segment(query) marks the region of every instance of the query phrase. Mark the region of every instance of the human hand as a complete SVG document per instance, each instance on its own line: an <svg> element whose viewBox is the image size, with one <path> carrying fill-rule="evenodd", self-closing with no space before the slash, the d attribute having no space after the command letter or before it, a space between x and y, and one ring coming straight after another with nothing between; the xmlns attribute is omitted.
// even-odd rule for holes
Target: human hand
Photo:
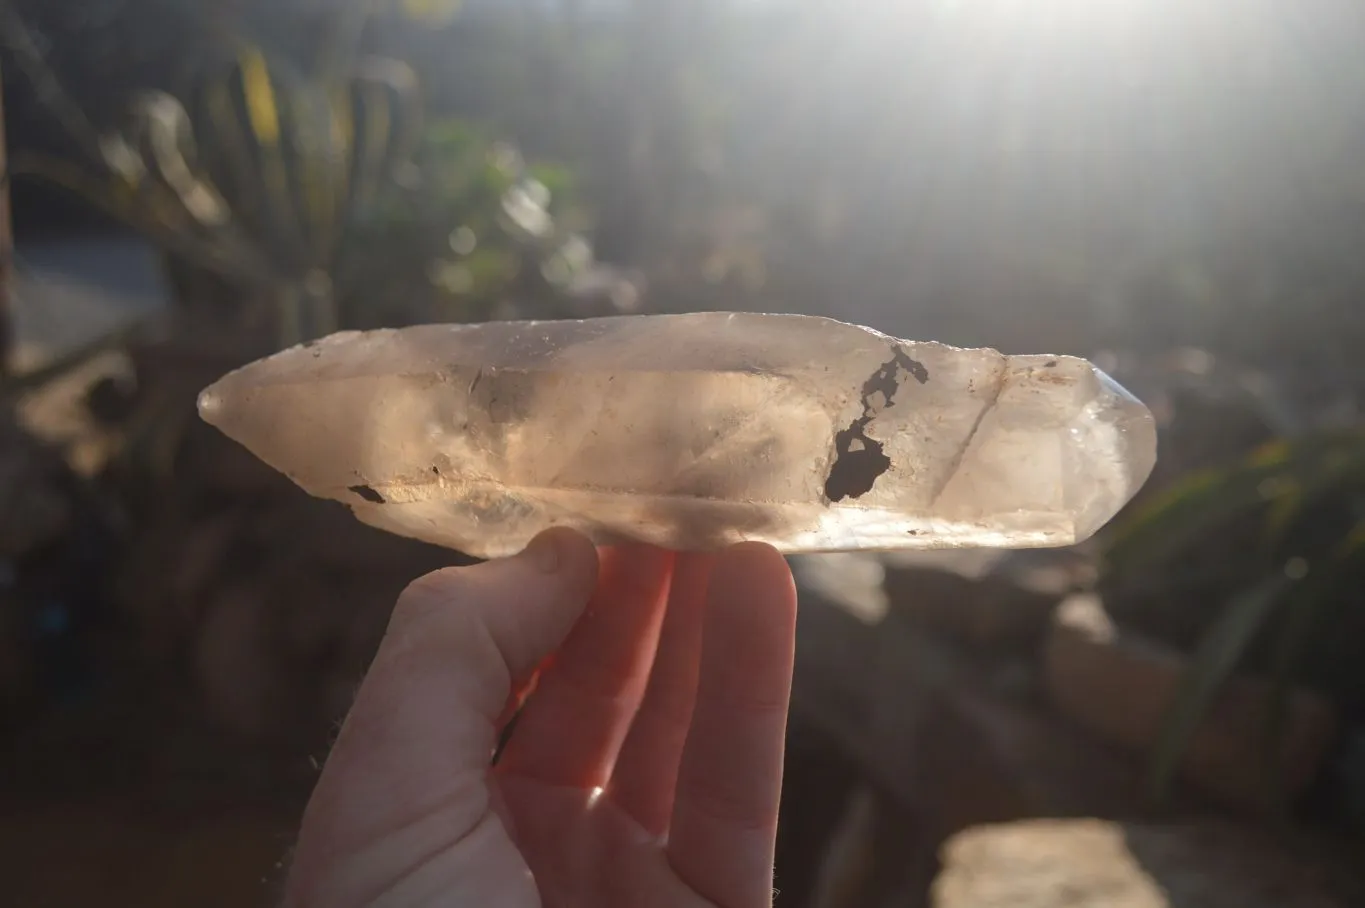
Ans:
<svg viewBox="0 0 1365 908"><path fill-rule="evenodd" d="M754 908L769 906L796 612L793 578L782 556L768 546L744 543L718 555L677 555L645 546L601 551L571 531L551 530L514 558L440 571L411 584L396 604L389 628L309 802L286 887L287 908L464 908ZM529 683L536 684L495 767L489 764L500 732Z"/></svg>

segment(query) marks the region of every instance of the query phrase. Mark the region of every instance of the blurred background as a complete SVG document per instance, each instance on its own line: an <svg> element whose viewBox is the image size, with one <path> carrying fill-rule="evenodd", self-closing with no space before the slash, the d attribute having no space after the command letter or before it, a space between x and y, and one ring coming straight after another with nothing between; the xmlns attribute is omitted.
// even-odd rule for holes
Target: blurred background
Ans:
<svg viewBox="0 0 1365 908"><path fill-rule="evenodd" d="M857 0L0 0L5 177L0 234L4 319L0 422L0 905L271 906L308 789L399 591L411 578L461 557L367 529L332 503L314 500L196 419L195 394L230 367L338 329L449 321L734 309L826 314L913 339L1092 357L1151 405L1161 425L1161 463L1144 492L1098 539L1070 550L794 557L803 603L777 880L781 908L1346 906L1365 904L1365 363L1365 9L1349 0Z"/></svg>

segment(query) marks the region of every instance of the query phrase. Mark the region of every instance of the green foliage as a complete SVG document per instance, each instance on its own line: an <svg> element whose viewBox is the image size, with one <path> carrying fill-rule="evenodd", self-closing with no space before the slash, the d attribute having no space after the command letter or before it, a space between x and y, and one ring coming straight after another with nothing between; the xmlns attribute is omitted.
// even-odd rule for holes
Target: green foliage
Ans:
<svg viewBox="0 0 1365 908"><path fill-rule="evenodd" d="M443 25L449 23L458 13L462 4L462 0L398 0L399 11L406 17L413 20L436 25Z"/></svg>
<svg viewBox="0 0 1365 908"><path fill-rule="evenodd" d="M464 121L446 118L429 124L413 157L410 179L390 185L356 226L344 257L348 296L342 303L351 324L398 324L430 320L480 320L488 317L512 296L521 307L533 303L541 315L546 304L592 264L591 248L577 229L588 221L586 212L575 201L573 176L562 167L526 164L517 149Z"/></svg>
<svg viewBox="0 0 1365 908"><path fill-rule="evenodd" d="M245 302L264 302L276 311L282 345L338 329L408 320L487 316L491 299L517 284L529 270L542 274L546 288L571 280L573 269L590 261L569 206L571 179L561 168L525 166L516 150L461 122L447 119L426 127L417 74L406 62L358 54L365 23L376 14L400 14L428 24L448 21L460 4L444 0L357 0L323 16L322 36L308 52L286 54L278 37L268 46L230 35L223 54L209 56L174 94L161 90L138 93L120 130L95 130L41 59L20 17L0 4L0 32L23 59L49 106L89 152L86 163L17 154L12 169L59 183L139 229L177 262L226 282Z"/></svg>
<svg viewBox="0 0 1365 908"><path fill-rule="evenodd" d="M1115 528L1106 554L1108 575L1121 582L1178 558L1194 541L1248 519L1264 519L1261 550L1271 561L1302 555L1303 541L1296 531L1307 531L1303 520L1328 498L1337 497L1343 490L1356 490L1365 479L1365 430L1328 431L1292 441L1280 441L1253 452L1244 462L1230 469L1203 471L1187 476Z"/></svg>
<svg viewBox="0 0 1365 908"><path fill-rule="evenodd" d="M1153 749L1151 775L1153 787L1159 795L1168 790L1185 751L1224 684L1241 660L1247 647L1278 604L1288 581L1282 577L1270 577L1233 600L1209 630L1193 657L1190 668L1185 675Z"/></svg>
<svg viewBox="0 0 1365 908"><path fill-rule="evenodd" d="M1276 784L1277 754L1291 684L1306 683L1323 689L1348 710L1364 708L1357 649L1361 630L1360 585L1365 579L1365 428L1327 431L1266 446L1232 468L1190 476L1118 526L1108 546L1104 584L1113 589L1143 589L1148 597L1178 590L1186 566L1208 556L1201 548L1221 539L1231 539L1232 554L1215 562L1215 582L1201 586L1201 594L1221 589L1226 605L1208 622L1153 753L1152 782L1163 793L1190 740L1227 677L1240 666L1269 675L1275 680L1267 725L1269 784Z"/></svg>
<svg viewBox="0 0 1365 908"><path fill-rule="evenodd" d="M209 59L182 98L156 89L133 97L122 129L98 132L42 60L20 17L5 5L0 25L7 45L16 50L45 104L77 138L91 160L76 162L20 153L13 156L12 171L53 180L135 227L172 255L223 278L247 297L264 298L278 306L283 344L335 330L337 321L330 274L342 234L406 160L421 131L417 77L400 61L357 59L342 46L323 56L328 62L345 61L341 68L305 72L287 58L235 37L225 43L231 52L226 62ZM336 40L355 42L356 35L342 29Z"/></svg>

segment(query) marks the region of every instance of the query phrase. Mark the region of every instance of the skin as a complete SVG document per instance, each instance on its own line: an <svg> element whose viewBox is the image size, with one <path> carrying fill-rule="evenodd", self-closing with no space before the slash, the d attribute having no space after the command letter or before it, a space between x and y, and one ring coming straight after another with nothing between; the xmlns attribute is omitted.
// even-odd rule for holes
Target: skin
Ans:
<svg viewBox="0 0 1365 908"><path fill-rule="evenodd" d="M514 558L429 574L406 589L307 808L286 887L286 908L479 906L483 908L673 908L755 908L772 905L773 859L793 658L797 595L785 560L769 546L745 543L715 555L679 555L648 547L598 550L575 532L551 530ZM530 683L536 685L495 767L489 765L500 731Z"/></svg>

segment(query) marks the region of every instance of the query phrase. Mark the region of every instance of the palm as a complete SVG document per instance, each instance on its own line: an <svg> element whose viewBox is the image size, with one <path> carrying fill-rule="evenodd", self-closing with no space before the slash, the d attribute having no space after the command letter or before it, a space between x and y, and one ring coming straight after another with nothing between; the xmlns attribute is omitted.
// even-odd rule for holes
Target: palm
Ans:
<svg viewBox="0 0 1365 908"><path fill-rule="evenodd" d="M709 908L716 903L705 899L678 877L658 839L611 802L592 801L590 793L518 779L501 779L501 788L517 831L516 849L529 870L534 874L545 908L584 905L619 908L653 905L662 908Z"/></svg>
<svg viewBox="0 0 1365 908"><path fill-rule="evenodd" d="M655 906L662 908L755 908L771 904L772 863L793 652L795 596L787 564L768 547L741 546L719 556L676 556L648 547L605 552L597 572L593 550L582 539L568 566L546 577L519 565L482 564L473 572L416 584L405 595L311 800L289 884L290 906L427 906L476 904L512 908ZM507 692L511 680L536 684L495 767L487 767L488 748L518 699ZM548 652L554 660L536 679L535 667Z"/></svg>
<svg viewBox="0 0 1365 908"><path fill-rule="evenodd" d="M670 567L667 561L605 564L589 620L577 627L526 707L494 774L513 840L536 879L546 908L576 905L738 906L770 902L771 865L790 665L790 583L759 582L759 594L742 595L741 608L707 610L712 559L683 555Z"/></svg>

